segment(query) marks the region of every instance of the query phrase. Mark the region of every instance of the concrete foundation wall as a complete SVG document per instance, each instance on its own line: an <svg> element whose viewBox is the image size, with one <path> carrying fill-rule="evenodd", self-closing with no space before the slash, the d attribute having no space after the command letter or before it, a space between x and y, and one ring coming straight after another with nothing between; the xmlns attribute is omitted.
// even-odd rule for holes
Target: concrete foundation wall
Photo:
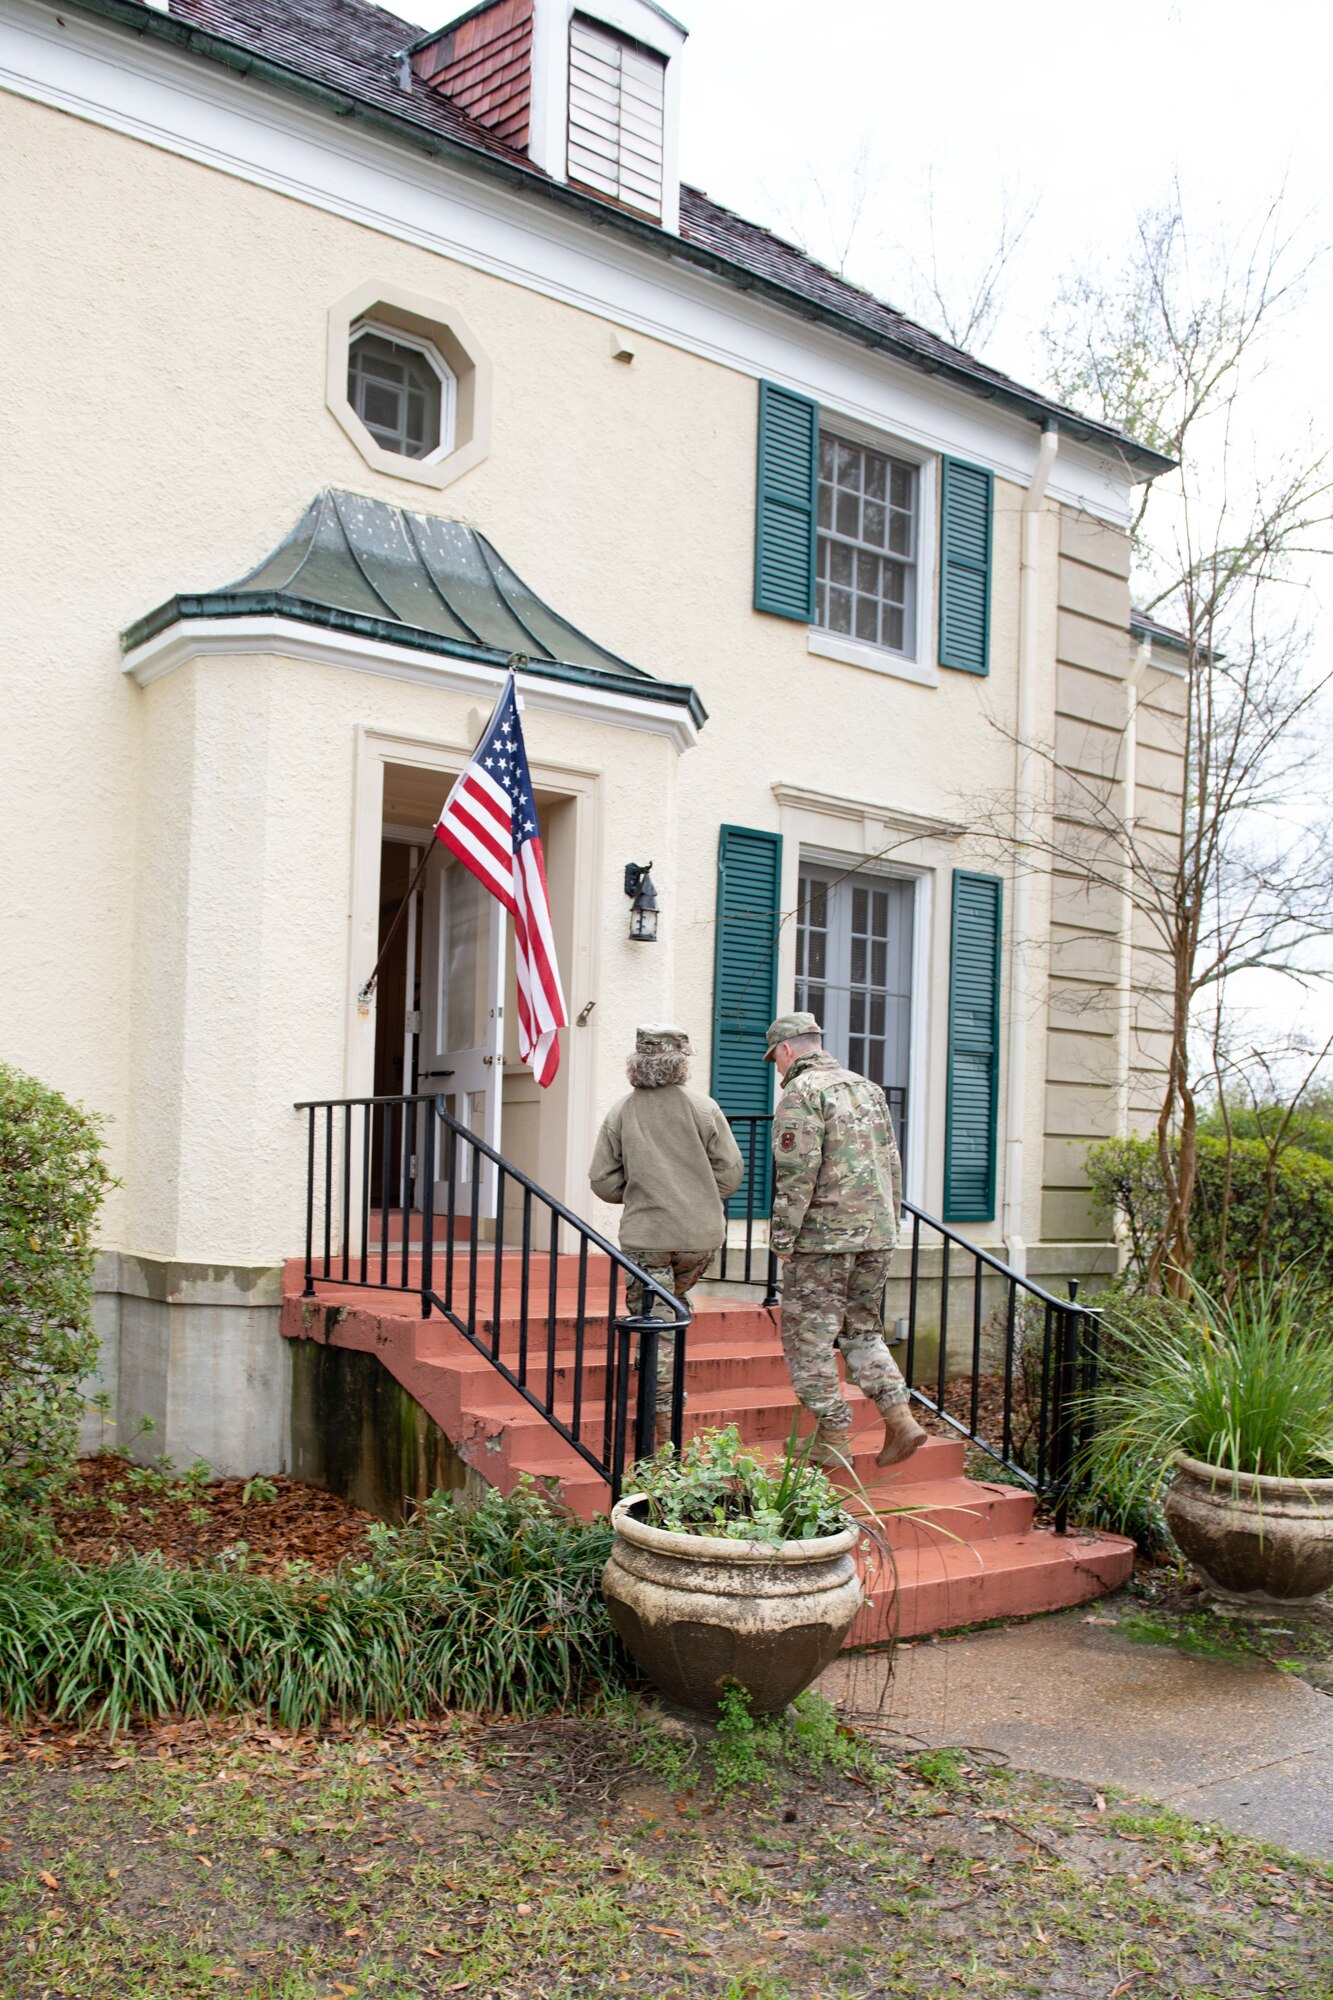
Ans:
<svg viewBox="0 0 1333 2000"><path fill-rule="evenodd" d="M413 1501L421 1501L437 1490L475 1494L485 1490L477 1475L464 1464L443 1432L374 1355L311 1341L290 1343L292 1475L325 1489L383 1519L401 1522Z"/></svg>
<svg viewBox="0 0 1333 2000"><path fill-rule="evenodd" d="M182 1467L201 1457L218 1476L246 1477L290 1469L291 1348L279 1333L281 1268L194 1265L121 1253L99 1257L95 1281L95 1314L103 1355L88 1393L105 1392L112 1406L107 1420L91 1412L84 1425L84 1449L113 1445L146 1462L164 1453Z"/></svg>

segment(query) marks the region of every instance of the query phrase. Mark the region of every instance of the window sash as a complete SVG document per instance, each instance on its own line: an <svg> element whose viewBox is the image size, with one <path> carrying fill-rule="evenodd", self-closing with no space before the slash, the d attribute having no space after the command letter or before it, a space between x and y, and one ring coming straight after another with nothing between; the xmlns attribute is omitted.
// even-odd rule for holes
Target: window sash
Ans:
<svg viewBox="0 0 1333 2000"><path fill-rule="evenodd" d="M909 658L916 658L920 479L918 466L822 431L819 440L815 627Z"/></svg>

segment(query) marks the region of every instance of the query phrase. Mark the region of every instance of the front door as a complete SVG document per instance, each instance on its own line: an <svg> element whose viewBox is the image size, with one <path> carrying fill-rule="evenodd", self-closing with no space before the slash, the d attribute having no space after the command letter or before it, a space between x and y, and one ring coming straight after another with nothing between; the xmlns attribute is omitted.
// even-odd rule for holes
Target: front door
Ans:
<svg viewBox="0 0 1333 2000"><path fill-rule="evenodd" d="M424 878L422 918L422 1018L417 1089L444 1097L447 1110L464 1128L493 1148L499 1150L503 1072L506 915L502 907L438 840ZM455 1214L463 1218L471 1213L475 1154L460 1144L456 1157ZM478 1216L490 1220L494 1218L496 1175L488 1163L482 1167L478 1189ZM435 1209L443 1213L448 1201L447 1151L440 1133L436 1152Z"/></svg>
<svg viewBox="0 0 1333 2000"><path fill-rule="evenodd" d="M914 882L860 871L844 876L834 869L803 864L800 873L795 1006L821 1020L826 1048L844 1065L880 1084L887 1097L900 1150L906 1158L911 1037L911 974L913 950Z"/></svg>

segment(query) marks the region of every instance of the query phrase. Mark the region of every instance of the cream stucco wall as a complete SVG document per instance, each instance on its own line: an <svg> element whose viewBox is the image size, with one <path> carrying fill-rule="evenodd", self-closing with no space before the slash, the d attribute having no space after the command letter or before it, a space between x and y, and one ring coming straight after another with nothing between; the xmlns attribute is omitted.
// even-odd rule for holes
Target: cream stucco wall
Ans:
<svg viewBox="0 0 1333 2000"><path fill-rule="evenodd" d="M587 1205L579 1170L638 1018L676 1015L696 1034L705 1078L712 1000L717 833L721 821L785 830L789 882L802 838L863 858L881 851L873 811L859 828L778 802L775 784L860 802L894 812L968 826L973 802L1013 783L1021 488L997 482L991 674L922 687L809 654L804 627L752 612L756 389L751 374L641 335L632 367L613 360L605 319L338 216L27 101L3 99L12 465L40 468L40 482L6 482L7 546L19 551L2 662L11 727L0 750L14 886L0 947L18 969L3 1053L108 1114L121 1189L106 1211L107 1245L152 1257L260 1265L298 1248L303 1162L294 1098L338 1093L364 1077L367 1033L351 998L368 967L364 887L375 825L365 810L369 743L409 742L442 774L466 754L476 697L262 654L197 659L143 689L122 674L117 632L173 592L228 582L269 551L323 484L474 523L562 614L656 677L694 683L710 713L698 745L682 755L664 738L542 712L528 723L537 782L579 801L578 885L587 909L565 970L571 1013L595 1002L586 1026L564 1036L565 1158L549 1163L558 1192ZM462 314L494 365L494 415L489 455L438 497L368 467L324 405L326 320L330 305L364 282L406 289ZM996 864L968 831L925 836L893 857L933 881L916 1082L927 1114L921 1195L937 1207L942 1163L949 869ZM1029 1236L1039 1232L1046 991L1031 987L1024 1174ZM652 860L664 911L659 946L629 945L620 873L626 860ZM1038 712L1054 707L1057 520L1043 520ZM1037 890L1033 930L1050 920Z"/></svg>

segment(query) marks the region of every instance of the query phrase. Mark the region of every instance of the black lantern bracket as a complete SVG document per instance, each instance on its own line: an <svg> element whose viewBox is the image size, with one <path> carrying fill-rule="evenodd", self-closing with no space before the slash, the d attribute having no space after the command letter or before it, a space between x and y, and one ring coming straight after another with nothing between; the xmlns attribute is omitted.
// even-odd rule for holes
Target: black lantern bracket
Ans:
<svg viewBox="0 0 1333 2000"><path fill-rule="evenodd" d="M624 868L624 889L626 896L632 899L629 930L630 940L638 942L656 942L659 908L656 890L651 877L652 862L646 864L628 863Z"/></svg>

